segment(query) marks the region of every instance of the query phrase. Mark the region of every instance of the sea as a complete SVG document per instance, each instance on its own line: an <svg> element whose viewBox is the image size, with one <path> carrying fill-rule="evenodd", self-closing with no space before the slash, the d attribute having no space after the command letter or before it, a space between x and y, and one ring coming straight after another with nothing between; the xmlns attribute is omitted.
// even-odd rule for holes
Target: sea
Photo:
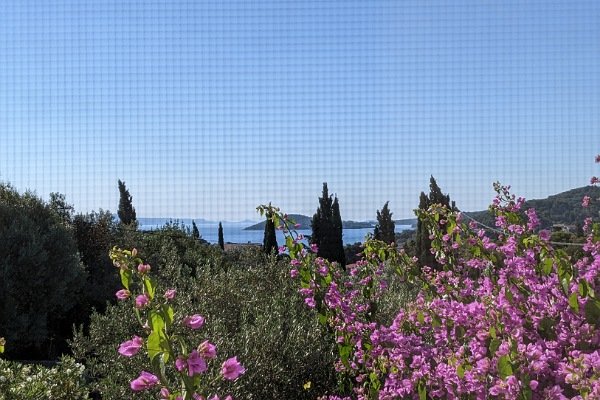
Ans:
<svg viewBox="0 0 600 400"><path fill-rule="evenodd" d="M246 230L243 229L256 223L245 221L243 222L223 222L223 235L225 243L248 244L246 243L263 244L264 230ZM210 243L218 243L218 222L195 222L202 238ZM343 240L344 244L351 244L364 242L366 235L373 233L373 228L362 228L358 229L343 229ZM146 221L146 224L141 218L139 228L145 231L156 230L163 226L167 221L159 223L155 221ZM173 220L173 221L191 229L191 220ZM401 232L407 229L412 229L411 225L396 225L395 232ZM277 240L280 245L284 243L284 237L282 231L276 231ZM302 229L302 227L296 231L304 235L311 235L311 229Z"/></svg>

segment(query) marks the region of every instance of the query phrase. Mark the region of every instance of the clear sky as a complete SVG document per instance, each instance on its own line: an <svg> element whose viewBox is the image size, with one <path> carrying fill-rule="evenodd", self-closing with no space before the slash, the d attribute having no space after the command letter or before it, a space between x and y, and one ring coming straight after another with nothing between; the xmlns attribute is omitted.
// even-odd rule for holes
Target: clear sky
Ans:
<svg viewBox="0 0 600 400"><path fill-rule="evenodd" d="M103 208L116 212L118 201L117 179L126 181L139 217L190 217L222 220L259 219L254 207L270 201L290 212L314 213L324 180L338 196L343 219L374 219L376 210L388 200L395 217L410 217L432 174L463 210L485 209L493 197L492 181L511 184L519 196L538 198L587 184L597 170L593 158L600 150L600 2L571 0L311 1L3 0L0 13L0 180L47 198L50 192L61 192L82 212Z"/></svg>

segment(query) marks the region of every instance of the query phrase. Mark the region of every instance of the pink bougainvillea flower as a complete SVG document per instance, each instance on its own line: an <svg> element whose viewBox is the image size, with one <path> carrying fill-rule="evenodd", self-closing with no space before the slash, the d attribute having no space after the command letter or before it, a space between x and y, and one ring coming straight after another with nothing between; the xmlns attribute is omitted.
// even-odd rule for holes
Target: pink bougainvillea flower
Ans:
<svg viewBox="0 0 600 400"><path fill-rule="evenodd" d="M206 359L212 359L216 357L216 346L206 340L198 346L198 350L201 356Z"/></svg>
<svg viewBox="0 0 600 400"><path fill-rule="evenodd" d="M159 378L154 375L146 371L142 371L139 377L132 381L131 380L130 386L133 391L140 391L148 389L153 387L159 383Z"/></svg>
<svg viewBox="0 0 600 400"><path fill-rule="evenodd" d="M164 297L168 300L172 300L176 295L176 289L169 289L165 292Z"/></svg>
<svg viewBox="0 0 600 400"><path fill-rule="evenodd" d="M145 294L141 294L136 297L135 303L135 307L139 309L143 308L148 305L149 301L149 299L147 295Z"/></svg>
<svg viewBox="0 0 600 400"><path fill-rule="evenodd" d="M205 361L199 354L195 349L186 357L182 356L178 357L175 363L176 369L181 372L187 369L188 376L192 377L193 376L204 373L208 369Z"/></svg>
<svg viewBox="0 0 600 400"><path fill-rule="evenodd" d="M197 314L193 314L195 315L185 317L183 320L184 325L185 325L190 328L195 330L201 328L203 325L205 321L204 317L201 316Z"/></svg>
<svg viewBox="0 0 600 400"><path fill-rule="evenodd" d="M127 357L131 357L139 352L140 349L143 345L143 339L135 335L132 340L126 341L121 344L118 350L120 354Z"/></svg>
<svg viewBox="0 0 600 400"><path fill-rule="evenodd" d="M225 361L222 365L221 372L224 378L228 380L234 380L236 379L245 372L245 368L241 365L237 359L237 357L233 357Z"/></svg>
<svg viewBox="0 0 600 400"><path fill-rule="evenodd" d="M311 243L310 248L313 253L317 253L318 252L318 248L317 244L312 244Z"/></svg>
<svg viewBox="0 0 600 400"><path fill-rule="evenodd" d="M140 274L144 274L148 273L151 269L150 265L146 264L141 264L139 265L138 265L137 269Z"/></svg>
<svg viewBox="0 0 600 400"><path fill-rule="evenodd" d="M117 290L116 295L117 299L121 300L125 300L130 297L130 291L126 289L122 289L118 291Z"/></svg>
<svg viewBox="0 0 600 400"><path fill-rule="evenodd" d="M582 200L582 207L586 208L587 207L589 206L591 198L588 196L584 196Z"/></svg>
<svg viewBox="0 0 600 400"><path fill-rule="evenodd" d="M164 387L160 389L160 392L161 400L169 400L170 393L168 389Z"/></svg>

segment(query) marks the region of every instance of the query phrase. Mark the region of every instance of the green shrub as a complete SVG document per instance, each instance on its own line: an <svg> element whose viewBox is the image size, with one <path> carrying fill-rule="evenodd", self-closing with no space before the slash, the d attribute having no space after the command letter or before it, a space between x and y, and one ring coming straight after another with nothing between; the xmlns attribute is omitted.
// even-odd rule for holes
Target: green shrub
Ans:
<svg viewBox="0 0 600 400"><path fill-rule="evenodd" d="M11 187L0 183L0 334L11 344L7 348L7 357L34 359L52 358L66 349L66 338L70 336L72 323L77 321L76 308L83 294L83 289L85 285L86 273L79 260L76 244L70 229L61 218L43 201L31 193L20 194Z"/></svg>
<svg viewBox="0 0 600 400"><path fill-rule="evenodd" d="M336 391L336 380L333 368L335 345L324 328L318 324L313 312L306 308L297 292L295 282L289 278L289 268L285 262L277 262L275 257L264 256L259 249L245 249L226 254L225 259L209 257L198 259L195 265L189 266L189 258L183 264L180 250L166 245L171 238L165 238L165 242L155 259L160 261L162 265L152 265L159 279L158 294L170 287L176 287L178 292L174 301L175 321L188 314L199 313L206 317L206 325L198 331L185 331L198 343L208 338L217 346L218 364L235 354L248 371L234 383L216 379L208 385L211 392L228 393L239 399L263 399L268 398L313 399L319 394ZM93 381L92 386L102 395L102 399L143 398L156 398L150 394L135 394L129 388L129 382L138 376L146 357L141 354L129 359L118 355L117 350L120 343L139 333L131 309L121 304L107 307L105 314L92 314L89 335L85 336L81 330L75 334L72 347L76 359L85 362ZM207 383L217 377L205 376ZM304 384L310 381L310 389L304 389ZM195 270L195 275L190 276L190 270Z"/></svg>
<svg viewBox="0 0 600 400"><path fill-rule="evenodd" d="M50 368L39 365L29 365L0 359L0 400L49 400L64 399L75 400L88 398L88 389L84 380L84 365L75 362L72 357L63 357L58 365Z"/></svg>

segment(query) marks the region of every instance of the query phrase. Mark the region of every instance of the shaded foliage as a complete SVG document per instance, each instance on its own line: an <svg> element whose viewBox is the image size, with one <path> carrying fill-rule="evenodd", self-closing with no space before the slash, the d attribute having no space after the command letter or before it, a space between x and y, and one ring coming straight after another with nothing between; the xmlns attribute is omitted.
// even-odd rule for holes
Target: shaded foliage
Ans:
<svg viewBox="0 0 600 400"><path fill-rule="evenodd" d="M10 345L7 349L7 354L12 357L31 358L51 358L67 350L65 340L71 333L71 324L77 320L76 306L84 294L86 275L85 271L77 256L77 247L71 231L60 216L48 205L31 193L20 194L8 185L0 184L0 337L4 337Z"/></svg>
<svg viewBox="0 0 600 400"><path fill-rule="evenodd" d="M346 263L343 247L342 230L342 222L337 197L328 194L327 183L323 183L323 190L322 195L319 199L319 206L312 219L311 225L312 229L311 243L318 245L318 256L340 263L344 267Z"/></svg>

